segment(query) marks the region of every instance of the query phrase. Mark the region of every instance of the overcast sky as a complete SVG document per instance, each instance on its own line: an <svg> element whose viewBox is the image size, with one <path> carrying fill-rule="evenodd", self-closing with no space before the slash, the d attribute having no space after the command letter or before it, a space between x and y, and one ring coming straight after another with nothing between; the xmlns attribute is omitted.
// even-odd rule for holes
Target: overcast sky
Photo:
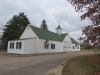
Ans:
<svg viewBox="0 0 100 75"><path fill-rule="evenodd" d="M0 27L1 29L3 24L4 26L8 20L9 21L12 17L14 15L18 15L18 13L23 12L26 14L32 25L34 25L38 27L40 26L43 19L46 20L47 26L48 24L48 29L51 31L55 32L57 27L59 23L60 20L60 25L63 30L63 32L65 32L69 33L70 36L77 40L77 38L79 38L80 37L82 33L81 31L81 27L88 25L91 23L89 20L81 21L80 17L82 13L79 13L75 12L75 10L73 6L65 0L0 0Z"/></svg>

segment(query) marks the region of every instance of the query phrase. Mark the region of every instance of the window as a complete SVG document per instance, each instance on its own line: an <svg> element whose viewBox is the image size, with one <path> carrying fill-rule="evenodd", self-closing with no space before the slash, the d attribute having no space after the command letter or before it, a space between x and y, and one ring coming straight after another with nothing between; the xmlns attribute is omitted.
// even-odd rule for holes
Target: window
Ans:
<svg viewBox="0 0 100 75"><path fill-rule="evenodd" d="M21 49L22 45L22 42L16 42L16 49Z"/></svg>
<svg viewBox="0 0 100 75"><path fill-rule="evenodd" d="M73 48L74 50L74 45Z"/></svg>
<svg viewBox="0 0 100 75"><path fill-rule="evenodd" d="M45 49L48 49L49 45L50 44L46 44L45 47Z"/></svg>
<svg viewBox="0 0 100 75"><path fill-rule="evenodd" d="M51 49L55 49L55 44L51 44Z"/></svg>
<svg viewBox="0 0 100 75"><path fill-rule="evenodd" d="M10 45L10 49L14 49L14 42L11 42Z"/></svg>

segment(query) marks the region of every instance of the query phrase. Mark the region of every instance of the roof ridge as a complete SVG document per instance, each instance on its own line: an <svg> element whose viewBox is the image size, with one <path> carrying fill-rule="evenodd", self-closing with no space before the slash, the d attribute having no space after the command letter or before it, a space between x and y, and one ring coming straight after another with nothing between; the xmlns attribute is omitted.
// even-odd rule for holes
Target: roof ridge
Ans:
<svg viewBox="0 0 100 75"><path fill-rule="evenodd" d="M58 41L63 41L63 40L60 36L60 35L54 32L45 30L35 26L31 25L29 25L31 28L36 34L40 39L46 39ZM40 31L40 32L39 33L39 31Z"/></svg>
<svg viewBox="0 0 100 75"><path fill-rule="evenodd" d="M45 31L57 34L58 36L59 34L54 32L45 30L35 26L31 25L29 26L32 26Z"/></svg>

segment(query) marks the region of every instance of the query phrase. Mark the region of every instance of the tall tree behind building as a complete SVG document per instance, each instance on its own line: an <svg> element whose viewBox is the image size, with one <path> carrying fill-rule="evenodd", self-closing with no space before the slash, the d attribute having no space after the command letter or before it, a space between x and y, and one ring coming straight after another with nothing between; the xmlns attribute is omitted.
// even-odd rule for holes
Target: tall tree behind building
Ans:
<svg viewBox="0 0 100 75"><path fill-rule="evenodd" d="M99 45L100 43L100 0L66 0L69 1L75 8L77 13L78 12L83 12L85 13L81 16L81 20L85 20L85 18L89 18L92 22L92 24L90 25L85 26L87 27L82 28L82 32L84 33L81 33L85 35L85 37L83 37L84 41L84 44L89 45L87 44L92 43L94 45Z"/></svg>
<svg viewBox="0 0 100 75"><path fill-rule="evenodd" d="M14 15L6 24L3 30L4 33L3 34L2 38L1 38L4 45L5 50L7 48L7 44L9 40L12 40L19 39L19 38L28 24L30 24L30 23L26 15L22 12L17 15Z"/></svg>
<svg viewBox="0 0 100 75"><path fill-rule="evenodd" d="M40 28L48 31L47 25L45 20L44 20L40 23L42 23L40 27Z"/></svg>

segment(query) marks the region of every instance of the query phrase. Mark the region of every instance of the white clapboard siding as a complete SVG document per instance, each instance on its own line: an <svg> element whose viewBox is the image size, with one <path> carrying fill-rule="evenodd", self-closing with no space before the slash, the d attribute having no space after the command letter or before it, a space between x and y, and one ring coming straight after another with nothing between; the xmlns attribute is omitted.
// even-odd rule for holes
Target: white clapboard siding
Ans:
<svg viewBox="0 0 100 75"><path fill-rule="evenodd" d="M23 33L22 34L20 38L21 39L28 38L37 37L33 30L29 27L31 26L27 26Z"/></svg>
<svg viewBox="0 0 100 75"><path fill-rule="evenodd" d="M72 44L71 47L71 51L76 51L75 44ZM73 48L74 46L74 50Z"/></svg>
<svg viewBox="0 0 100 75"><path fill-rule="evenodd" d="M63 41L71 42L71 40L68 34L67 34Z"/></svg>
<svg viewBox="0 0 100 75"><path fill-rule="evenodd" d="M77 46L74 44L72 44L71 52L72 51L80 51L80 45L77 45ZM73 48L74 45L74 50Z"/></svg>
<svg viewBox="0 0 100 75"><path fill-rule="evenodd" d="M50 49L49 53L59 52L63 52L63 43L58 41L51 41L50 40L51 44L55 44L55 49L51 49L51 45L50 44Z"/></svg>
<svg viewBox="0 0 100 75"><path fill-rule="evenodd" d="M64 51L64 52L71 51L71 45L72 43L70 38L68 34L67 34L63 41L63 45L64 49L63 47Z"/></svg>
<svg viewBox="0 0 100 75"><path fill-rule="evenodd" d="M11 53L18 54L24 54L24 41L22 40L15 40L13 41L9 41L8 44L7 53ZM21 49L16 49L16 42L22 42L22 46ZM10 49L10 43L11 43L14 42L14 49Z"/></svg>
<svg viewBox="0 0 100 75"><path fill-rule="evenodd" d="M36 54L37 46L37 38L31 38L33 39L28 39L24 41L24 54Z"/></svg>
<svg viewBox="0 0 100 75"><path fill-rule="evenodd" d="M41 39L39 39L38 46L37 54L38 53L48 53L59 52L63 52L63 43L62 42L54 41L49 40L49 43L48 41L49 45L48 49L45 49L44 45L45 46L44 44L45 40ZM51 44L55 44L55 49L51 49Z"/></svg>
<svg viewBox="0 0 100 75"><path fill-rule="evenodd" d="M36 54L37 46L37 38L32 38L30 39L24 39L20 40L22 39L18 40L10 41L8 42L8 46L7 53L21 54ZM22 42L22 44L21 49L16 49L16 42ZM10 43L13 42L14 42L14 49L10 49Z"/></svg>

